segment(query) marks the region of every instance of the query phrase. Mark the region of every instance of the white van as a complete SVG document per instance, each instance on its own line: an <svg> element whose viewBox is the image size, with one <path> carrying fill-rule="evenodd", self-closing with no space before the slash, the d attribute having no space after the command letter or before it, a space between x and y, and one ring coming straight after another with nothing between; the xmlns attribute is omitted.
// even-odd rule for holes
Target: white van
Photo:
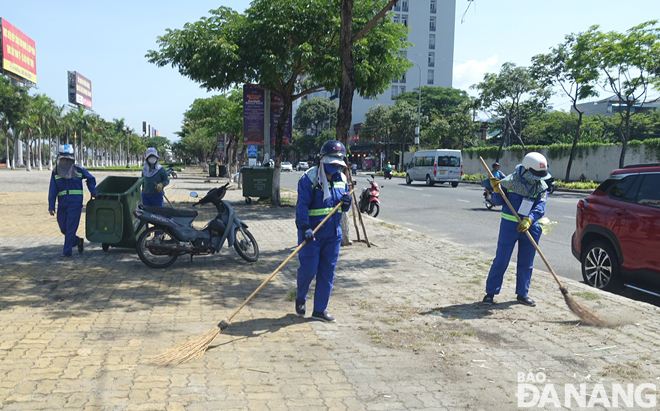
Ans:
<svg viewBox="0 0 660 411"><path fill-rule="evenodd" d="M425 181L427 186L432 186L436 183L451 183L452 187L457 187L459 183L462 179L463 171L462 155L460 150L426 150L415 152L406 172L406 183L410 184L414 181Z"/></svg>

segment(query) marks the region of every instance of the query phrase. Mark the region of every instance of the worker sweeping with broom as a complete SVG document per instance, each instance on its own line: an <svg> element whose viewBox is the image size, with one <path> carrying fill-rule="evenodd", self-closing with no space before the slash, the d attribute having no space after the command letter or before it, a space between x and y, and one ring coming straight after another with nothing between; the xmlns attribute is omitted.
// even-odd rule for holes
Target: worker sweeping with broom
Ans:
<svg viewBox="0 0 660 411"><path fill-rule="evenodd" d="M314 300L314 308L310 318L327 322L335 322L334 318L327 313L327 307L333 284L336 263L338 258L342 236L341 224L341 212L349 211L351 204L346 178L340 168L346 167L344 160L347 151L342 143L335 140L325 142L320 152L319 164L305 172L299 180L297 192L296 217L295 221L298 229L298 243L307 242L299 252L300 265L297 274L297 294L295 304L296 315L304 316L306 312L306 297L312 281L316 277ZM314 234L313 230L333 209L340 201L343 203L339 212L332 216L330 220Z"/></svg>
<svg viewBox="0 0 660 411"><path fill-rule="evenodd" d="M494 191L492 198L494 205L502 205L500 231L498 239L496 256L490 269L486 285L486 295L483 299L483 303L494 304L494 296L500 292L504 274L508 266L514 246L518 242L517 274L516 291L518 302L528 306L535 306L535 302L528 295L536 249L527 237L526 230L538 245L542 230L537 221L544 216L547 199L547 185L544 181L552 177L548 172L547 160L541 153L531 152L524 157L522 163L516 167L516 171L503 179L489 178ZM519 222L501 195L503 191L522 220Z"/></svg>

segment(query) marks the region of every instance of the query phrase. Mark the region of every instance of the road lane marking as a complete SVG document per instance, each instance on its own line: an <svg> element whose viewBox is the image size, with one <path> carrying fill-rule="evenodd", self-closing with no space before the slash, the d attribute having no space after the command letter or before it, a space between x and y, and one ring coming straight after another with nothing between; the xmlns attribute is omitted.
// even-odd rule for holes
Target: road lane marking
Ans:
<svg viewBox="0 0 660 411"><path fill-rule="evenodd" d="M457 201L462 202L468 203L471 202L467 200L457 199Z"/></svg>
<svg viewBox="0 0 660 411"><path fill-rule="evenodd" d="M408 187L404 187L407 189L421 191L423 191L423 189L419 188Z"/></svg>
<svg viewBox="0 0 660 411"><path fill-rule="evenodd" d="M575 216L564 216L562 217L573 219L575 219Z"/></svg>
<svg viewBox="0 0 660 411"><path fill-rule="evenodd" d="M428 197L432 197L432 196L427 194L423 194L423 196Z"/></svg>

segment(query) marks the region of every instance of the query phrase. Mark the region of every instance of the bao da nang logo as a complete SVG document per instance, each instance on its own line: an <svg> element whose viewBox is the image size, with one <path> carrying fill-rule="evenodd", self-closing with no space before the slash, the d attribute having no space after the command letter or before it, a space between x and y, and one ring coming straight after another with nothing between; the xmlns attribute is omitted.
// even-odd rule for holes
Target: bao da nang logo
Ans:
<svg viewBox="0 0 660 411"><path fill-rule="evenodd" d="M579 409L588 409L598 407L604 407L608 409L655 409L657 402L657 388L655 384L648 383L636 384L603 383L555 384L548 381L545 372L531 373L519 372L517 376L518 383L516 396L519 408L530 408L549 409L565 407L572 410Z"/></svg>

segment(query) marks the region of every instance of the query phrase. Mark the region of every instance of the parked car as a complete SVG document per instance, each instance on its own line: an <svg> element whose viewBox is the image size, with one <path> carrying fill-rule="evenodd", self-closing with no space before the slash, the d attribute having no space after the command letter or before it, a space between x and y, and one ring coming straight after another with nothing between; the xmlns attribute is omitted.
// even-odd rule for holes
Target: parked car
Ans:
<svg viewBox="0 0 660 411"><path fill-rule="evenodd" d="M293 171L293 167L291 163L289 162L282 162L281 165L281 170L282 172L287 171L291 172Z"/></svg>
<svg viewBox="0 0 660 411"><path fill-rule="evenodd" d="M406 172L406 184L410 184L414 181L425 181L427 186L432 186L436 183L451 183L452 187L457 187L462 178L463 172L462 155L460 150L424 150L415 152Z"/></svg>
<svg viewBox="0 0 660 411"><path fill-rule="evenodd" d="M599 289L616 290L625 284L649 290L660 290L660 254L657 249L660 244L660 163L627 166L613 171L608 179L604 182L591 194L577 203L576 228L571 241L573 255L581 262L583 279L588 284Z"/></svg>
<svg viewBox="0 0 660 411"><path fill-rule="evenodd" d="M297 164L297 170L300 171L304 171L309 169L309 166L307 162L302 161Z"/></svg>

